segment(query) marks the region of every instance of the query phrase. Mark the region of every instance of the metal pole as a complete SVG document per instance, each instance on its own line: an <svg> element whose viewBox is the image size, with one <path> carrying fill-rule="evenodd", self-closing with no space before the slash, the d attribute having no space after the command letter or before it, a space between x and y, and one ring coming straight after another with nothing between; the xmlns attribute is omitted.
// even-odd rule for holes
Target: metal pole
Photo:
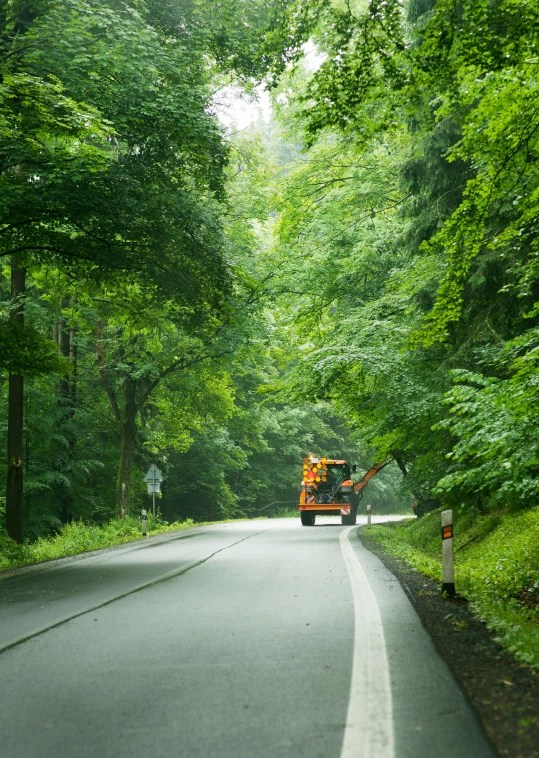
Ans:
<svg viewBox="0 0 539 758"><path fill-rule="evenodd" d="M442 556L443 578L442 591L451 597L455 597L454 568L453 537L453 515L452 510L446 510L441 512L442 536Z"/></svg>
<svg viewBox="0 0 539 758"><path fill-rule="evenodd" d="M367 524L369 528L371 525L371 505L367 505Z"/></svg>
<svg viewBox="0 0 539 758"><path fill-rule="evenodd" d="M155 496L155 483L154 483L152 496L153 500L153 514L154 520L156 515Z"/></svg>

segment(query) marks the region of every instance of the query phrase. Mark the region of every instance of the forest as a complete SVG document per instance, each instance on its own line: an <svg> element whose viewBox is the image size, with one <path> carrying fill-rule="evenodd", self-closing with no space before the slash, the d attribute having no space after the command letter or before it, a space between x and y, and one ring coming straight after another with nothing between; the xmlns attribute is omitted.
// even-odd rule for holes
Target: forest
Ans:
<svg viewBox="0 0 539 758"><path fill-rule="evenodd" d="M165 477L158 505L163 519L205 521L268 515L295 504L301 476L301 458L311 450L352 460L364 469L398 451L408 475L391 465L368 488L375 507L410 512L413 501L464 510L472 520L501 510L537 509L539 485L539 6L530 0L240 0L4 0L0 4L0 386L2 543L33 541L77 520L96 525L138 514L149 503L143 476L153 462ZM223 122L221 104L230 91L271 101L271 116L240 129Z"/></svg>

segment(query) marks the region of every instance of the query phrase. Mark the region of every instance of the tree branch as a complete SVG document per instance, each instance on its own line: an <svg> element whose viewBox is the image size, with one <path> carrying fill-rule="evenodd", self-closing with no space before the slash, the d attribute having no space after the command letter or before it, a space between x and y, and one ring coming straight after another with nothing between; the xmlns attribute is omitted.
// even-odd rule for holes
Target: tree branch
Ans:
<svg viewBox="0 0 539 758"><path fill-rule="evenodd" d="M73 258L85 261L99 265L103 265L109 268L122 271L137 272L143 271L143 266L138 266L116 265L109 260L104 264L97 257L84 256L77 253L50 245L24 245L5 252L0 252L0 257L11 256L22 252L33 251L44 251L51 252L66 258Z"/></svg>
<svg viewBox="0 0 539 758"><path fill-rule="evenodd" d="M182 358L174 362L160 373L149 385L137 402L137 411L141 410L151 394L165 377L177 371L182 371L207 359L215 359L234 352L233 350L224 350L219 353L215 354L208 353L189 360Z"/></svg>

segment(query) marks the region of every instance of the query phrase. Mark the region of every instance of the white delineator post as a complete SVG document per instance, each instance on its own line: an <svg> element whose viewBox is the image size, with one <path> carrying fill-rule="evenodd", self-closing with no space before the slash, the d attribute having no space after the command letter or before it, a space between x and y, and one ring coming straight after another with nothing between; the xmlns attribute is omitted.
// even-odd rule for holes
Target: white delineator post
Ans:
<svg viewBox="0 0 539 758"><path fill-rule="evenodd" d="M442 558L443 578L442 591L447 593L448 596L455 597L454 568L453 537L453 515L452 510L446 510L441 512L442 536Z"/></svg>
<svg viewBox="0 0 539 758"><path fill-rule="evenodd" d="M371 525L371 505L367 505L367 524L369 528Z"/></svg>
<svg viewBox="0 0 539 758"><path fill-rule="evenodd" d="M147 536L147 513L146 509L142 509L141 517L142 521L142 536Z"/></svg>

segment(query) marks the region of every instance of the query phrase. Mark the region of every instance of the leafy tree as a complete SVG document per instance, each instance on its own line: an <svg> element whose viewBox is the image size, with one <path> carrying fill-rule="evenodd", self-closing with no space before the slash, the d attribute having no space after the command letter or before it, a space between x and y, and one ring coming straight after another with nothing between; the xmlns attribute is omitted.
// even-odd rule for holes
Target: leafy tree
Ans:
<svg viewBox="0 0 539 758"><path fill-rule="evenodd" d="M158 288L183 301L187 310L210 313L222 310L229 282L217 200L222 188L226 149L214 117L209 111L208 67L204 65L205 50L186 34L174 40L156 5L70 0L66 3L53 1L39 4L11 3L4 5L0 21L2 44L0 55L2 112L0 170L0 255L15 257L14 271L51 262L97 281L103 277L135 280ZM8 459L21 461L23 391L22 379L12 382L10 417L17 441ZM8 490L8 520L12 536L20 540L21 475Z"/></svg>
<svg viewBox="0 0 539 758"><path fill-rule="evenodd" d="M537 9L529 2L410 2L404 11L399 2L331 4L320 1L305 8L293 2L274 22L276 29L264 41L269 70L284 77L276 98L293 139L301 138L311 150L292 166L284 188L278 232L282 292L295 292L295 301L284 308L283 325L301 356L285 382L294 395L306 389L340 407L360 430L366 446L376 445L380 453L394 444L402 448L411 465L410 484L424 494L436 490L446 498L475 499L479 481L487 501L497 502L498 492L511 493L523 504L533 491L536 463L532 448L525 463L523 419L534 425L517 398L531 398L538 296L535 261L536 173L535 62L538 38ZM299 61L309 38L324 56L317 70L302 69Z"/></svg>

